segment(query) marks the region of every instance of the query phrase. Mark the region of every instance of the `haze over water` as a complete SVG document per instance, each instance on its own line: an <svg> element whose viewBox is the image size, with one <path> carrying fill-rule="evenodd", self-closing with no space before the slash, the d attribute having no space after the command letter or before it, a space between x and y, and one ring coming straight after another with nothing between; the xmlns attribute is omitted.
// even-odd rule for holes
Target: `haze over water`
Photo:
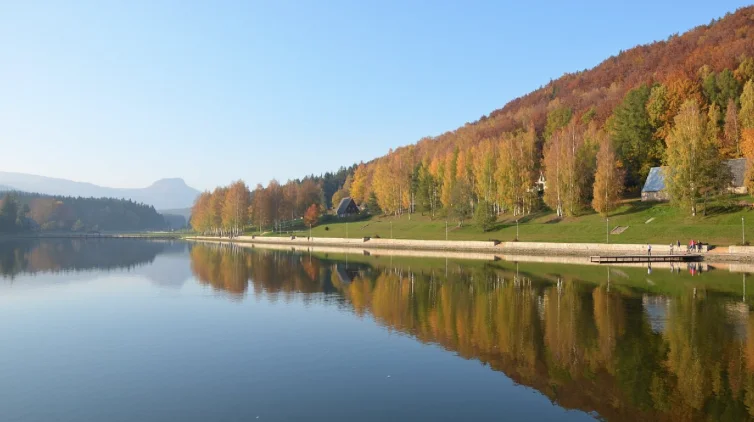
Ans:
<svg viewBox="0 0 754 422"><path fill-rule="evenodd" d="M496 261L473 261L295 252L176 242L69 240L0 242L0 401L4 421L99 421L394 420L707 420L748 420L754 412L754 325L744 273L708 268L701 275L661 268L584 266Z"/></svg>

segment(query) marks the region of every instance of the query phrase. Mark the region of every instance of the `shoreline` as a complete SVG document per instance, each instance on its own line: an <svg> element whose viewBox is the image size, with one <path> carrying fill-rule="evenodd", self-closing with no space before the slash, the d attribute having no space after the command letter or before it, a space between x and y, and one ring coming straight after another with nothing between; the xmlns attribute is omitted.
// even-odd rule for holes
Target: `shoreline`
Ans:
<svg viewBox="0 0 754 422"><path fill-rule="evenodd" d="M354 249L366 252L384 250L433 252L425 255L435 256L439 253L474 253L495 256L499 259L510 256L560 257L583 258L599 255L647 254L647 245L643 244L550 243L546 242L508 242L486 241L444 241L401 239L340 238L274 237L240 236L234 238L206 236L186 236L185 240L260 245L274 245L286 247L328 247ZM754 247L742 246L715 247L709 251L705 248L701 253L703 262L754 262ZM669 251L669 245L651 245L652 252L663 254Z"/></svg>

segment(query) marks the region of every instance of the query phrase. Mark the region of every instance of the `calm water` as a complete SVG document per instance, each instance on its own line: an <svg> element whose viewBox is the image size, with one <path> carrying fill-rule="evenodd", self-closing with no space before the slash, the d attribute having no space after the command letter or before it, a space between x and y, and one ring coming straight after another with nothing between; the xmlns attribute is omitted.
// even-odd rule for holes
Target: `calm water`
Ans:
<svg viewBox="0 0 754 422"><path fill-rule="evenodd" d="M745 275L736 268L706 269L700 274L683 269L589 266L308 253L210 245L129 240L0 241L0 420L5 421L303 421L470 420L748 420L754 413L754 325Z"/></svg>

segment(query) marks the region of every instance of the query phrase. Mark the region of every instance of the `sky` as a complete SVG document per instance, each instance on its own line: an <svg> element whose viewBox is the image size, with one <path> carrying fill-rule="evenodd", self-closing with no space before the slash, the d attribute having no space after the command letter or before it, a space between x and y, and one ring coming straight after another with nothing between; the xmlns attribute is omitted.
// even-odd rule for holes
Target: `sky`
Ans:
<svg viewBox="0 0 754 422"><path fill-rule="evenodd" d="M275 178L281 181L326 172L383 155L391 148L410 144L426 136L435 136L475 120L564 74L590 68L622 50L683 32L746 5L744 1L529 1L519 2L497 1L221 1L27 1L0 1L0 170L45 175L115 187L142 187L165 177L183 177L189 185L204 190L242 178L251 187Z"/></svg>

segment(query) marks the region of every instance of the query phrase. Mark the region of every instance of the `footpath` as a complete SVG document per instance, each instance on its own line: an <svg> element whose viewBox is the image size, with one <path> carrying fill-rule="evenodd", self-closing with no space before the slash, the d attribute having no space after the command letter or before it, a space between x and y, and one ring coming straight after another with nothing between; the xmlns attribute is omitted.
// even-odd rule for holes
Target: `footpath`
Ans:
<svg viewBox="0 0 754 422"><path fill-rule="evenodd" d="M455 241L367 238L346 238L300 237L296 236L280 237L241 236L233 238L205 236L193 236L185 239L200 241L216 241L245 243L265 245L334 247L372 249L471 252L504 255L563 256L584 257L599 255L634 255L647 254L649 245L645 244L558 243L538 242L460 241ZM754 246L726 246L710 247L704 245L699 253L705 261L725 262L754 261ZM651 244L653 254L670 254L670 245ZM681 245L681 250L673 246L673 254L686 254L686 245Z"/></svg>

